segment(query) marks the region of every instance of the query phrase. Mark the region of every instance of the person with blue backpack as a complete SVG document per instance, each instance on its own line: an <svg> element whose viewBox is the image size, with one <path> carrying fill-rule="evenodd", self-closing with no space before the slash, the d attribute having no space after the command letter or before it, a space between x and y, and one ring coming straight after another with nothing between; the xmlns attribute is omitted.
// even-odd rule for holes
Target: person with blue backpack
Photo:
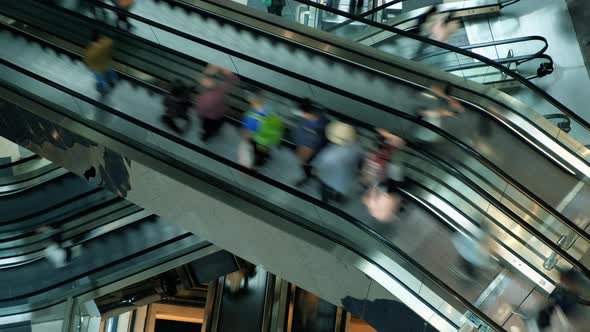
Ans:
<svg viewBox="0 0 590 332"><path fill-rule="evenodd" d="M280 144L284 128L283 122L278 114L268 111L264 104L264 97L261 92L257 92L250 97L250 110L245 113L243 124L243 131L245 139L252 145L253 155L253 169L262 166L269 160L271 149L275 146Z"/></svg>

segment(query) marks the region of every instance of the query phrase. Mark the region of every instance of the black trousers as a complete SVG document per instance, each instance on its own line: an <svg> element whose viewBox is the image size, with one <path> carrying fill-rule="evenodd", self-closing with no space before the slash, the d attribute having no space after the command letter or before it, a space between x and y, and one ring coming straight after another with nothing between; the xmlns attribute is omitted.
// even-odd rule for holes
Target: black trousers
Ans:
<svg viewBox="0 0 590 332"><path fill-rule="evenodd" d="M282 16L282 11L284 7L284 5L279 5L271 4L267 9L268 13L270 13L278 16Z"/></svg>
<svg viewBox="0 0 590 332"><path fill-rule="evenodd" d="M322 181L320 181L320 192L322 201L327 202L333 201L339 203L337 202L342 202L344 199L344 195L343 195L334 189L332 188Z"/></svg>
<svg viewBox="0 0 590 332"><path fill-rule="evenodd" d="M267 162L270 157L270 152L269 148L263 146L259 144L258 144L252 140L251 143L253 146L254 157L253 164L254 168L262 166Z"/></svg>
<svg viewBox="0 0 590 332"><path fill-rule="evenodd" d="M202 117L201 118L202 129L203 131L201 137L202 141L206 141L210 138L216 135L219 131L224 122L224 118L218 119L210 119Z"/></svg>
<svg viewBox="0 0 590 332"><path fill-rule="evenodd" d="M313 153L307 161L303 163L301 163L301 167L304 174L304 177L297 182L297 185L300 186L304 184L308 181L314 177L313 172L312 162L318 154L319 151L314 151Z"/></svg>
<svg viewBox="0 0 590 332"><path fill-rule="evenodd" d="M176 113L168 111L166 111L166 112L161 118L162 122L177 133L181 134L185 131L190 127L190 119L187 113ZM183 119L186 123L186 125L184 130L179 127L174 120L177 118Z"/></svg>

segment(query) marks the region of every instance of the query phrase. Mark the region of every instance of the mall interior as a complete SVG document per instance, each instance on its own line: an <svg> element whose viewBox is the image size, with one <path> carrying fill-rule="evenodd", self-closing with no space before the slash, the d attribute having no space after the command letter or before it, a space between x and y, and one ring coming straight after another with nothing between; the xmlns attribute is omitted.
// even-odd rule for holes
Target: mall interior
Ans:
<svg viewBox="0 0 590 332"><path fill-rule="evenodd" d="M0 283L0 332L406 332L456 331L467 332L590 331L590 186L590 31L590 1L580 0L5 0L0 2Z"/></svg>

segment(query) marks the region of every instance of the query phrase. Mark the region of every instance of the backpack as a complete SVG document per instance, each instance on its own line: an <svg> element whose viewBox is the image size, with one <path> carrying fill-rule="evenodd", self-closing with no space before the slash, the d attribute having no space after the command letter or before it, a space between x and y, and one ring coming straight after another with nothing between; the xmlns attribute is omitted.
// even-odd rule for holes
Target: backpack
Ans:
<svg viewBox="0 0 590 332"><path fill-rule="evenodd" d="M282 136L284 129L284 125L282 120L279 115L275 113L271 113L265 116L262 116L254 112L250 112L249 116L255 118L259 121L259 127L256 133L254 133L254 141L259 144L265 147L269 147L277 145L281 142Z"/></svg>

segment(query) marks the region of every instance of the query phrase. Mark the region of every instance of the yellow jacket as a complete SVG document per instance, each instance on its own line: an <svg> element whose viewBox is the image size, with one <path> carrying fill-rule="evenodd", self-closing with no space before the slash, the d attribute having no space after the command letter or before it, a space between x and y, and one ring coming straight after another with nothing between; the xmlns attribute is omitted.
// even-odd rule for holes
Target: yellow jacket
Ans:
<svg viewBox="0 0 590 332"><path fill-rule="evenodd" d="M85 63L94 71L103 73L112 67L112 58L113 42L111 38L105 37L101 37L98 41L94 42L87 47L85 51Z"/></svg>

